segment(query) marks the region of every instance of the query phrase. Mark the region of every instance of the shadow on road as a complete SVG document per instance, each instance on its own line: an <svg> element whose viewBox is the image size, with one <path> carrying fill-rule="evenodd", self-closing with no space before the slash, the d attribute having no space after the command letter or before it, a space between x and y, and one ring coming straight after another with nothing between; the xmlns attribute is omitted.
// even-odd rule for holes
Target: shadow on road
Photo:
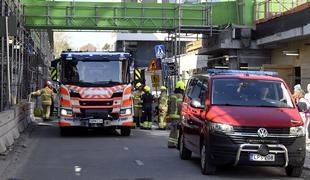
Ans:
<svg viewBox="0 0 310 180"><path fill-rule="evenodd" d="M118 130L106 128L97 128L93 129L81 128L71 128L67 131L65 136L61 136L60 133L60 128L54 125L49 125L51 126L45 125L37 125L39 124L35 125L35 130L32 135L32 137L49 138L82 138L105 137L125 137L120 135L119 131Z"/></svg>
<svg viewBox="0 0 310 180"><path fill-rule="evenodd" d="M281 167L270 167L250 166L221 166L217 168L216 175L221 177L221 179L257 179L268 178L272 179L276 178L288 178L285 173L285 169ZM198 156L194 156L189 162L191 163L199 169L200 169L200 159ZM303 179L306 177L302 176L300 177L302 178L292 178L295 179Z"/></svg>

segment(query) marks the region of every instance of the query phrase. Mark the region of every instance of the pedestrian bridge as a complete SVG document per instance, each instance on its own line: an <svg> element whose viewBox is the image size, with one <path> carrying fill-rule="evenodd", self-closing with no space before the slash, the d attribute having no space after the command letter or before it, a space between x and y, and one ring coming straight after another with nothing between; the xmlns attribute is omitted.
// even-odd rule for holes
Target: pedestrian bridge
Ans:
<svg viewBox="0 0 310 180"><path fill-rule="evenodd" d="M126 3L122 2L118 3L96 2L74 2L38 0L23 0L23 7L25 23L28 28L35 29L68 29L91 30L124 30L163 31L168 32L173 31L177 28L194 29L198 27L203 29L230 23L244 25L251 25L253 22L253 11L254 3L250 1L246 1L246 5L238 3L239 1L232 1L197 4L153 3ZM253 7L248 10L241 8L247 6Z"/></svg>

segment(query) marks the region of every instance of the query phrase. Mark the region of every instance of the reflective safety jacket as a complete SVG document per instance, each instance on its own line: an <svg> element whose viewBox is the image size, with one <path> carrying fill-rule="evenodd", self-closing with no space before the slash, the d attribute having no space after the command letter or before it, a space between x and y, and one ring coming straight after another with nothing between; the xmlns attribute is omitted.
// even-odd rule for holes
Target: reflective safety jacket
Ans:
<svg viewBox="0 0 310 180"><path fill-rule="evenodd" d="M179 93L175 93L177 94L172 94L169 96L168 105L168 113L170 118L181 118L182 107L183 95Z"/></svg>
<svg viewBox="0 0 310 180"><path fill-rule="evenodd" d="M44 88L32 93L33 95L37 96L41 96L42 105L51 105L52 103L52 98L54 97L54 93L53 90L48 87L46 87Z"/></svg>
<svg viewBox="0 0 310 180"><path fill-rule="evenodd" d="M168 98L167 93L163 92L160 94L159 101L159 109L162 111L167 111L168 107Z"/></svg>
<svg viewBox="0 0 310 180"><path fill-rule="evenodd" d="M142 106L142 102L141 98L142 98L143 91L138 90L134 92L133 95L134 107L136 107L141 108Z"/></svg>

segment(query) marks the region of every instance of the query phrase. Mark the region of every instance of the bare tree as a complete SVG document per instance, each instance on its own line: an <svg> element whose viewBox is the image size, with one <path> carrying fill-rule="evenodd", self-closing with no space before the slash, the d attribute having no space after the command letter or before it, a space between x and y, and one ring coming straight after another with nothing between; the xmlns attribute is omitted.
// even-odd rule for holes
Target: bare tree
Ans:
<svg viewBox="0 0 310 180"><path fill-rule="evenodd" d="M106 51L110 51L111 49L111 45L107 43L106 42L102 48L102 50Z"/></svg>
<svg viewBox="0 0 310 180"><path fill-rule="evenodd" d="M62 51L66 50L71 49L70 43L69 42L69 38L65 33L61 32L55 32L54 35L54 55L55 57L59 57Z"/></svg>
<svg viewBox="0 0 310 180"><path fill-rule="evenodd" d="M89 43L79 48L80 51L96 51L97 50L96 46L95 46L92 44Z"/></svg>

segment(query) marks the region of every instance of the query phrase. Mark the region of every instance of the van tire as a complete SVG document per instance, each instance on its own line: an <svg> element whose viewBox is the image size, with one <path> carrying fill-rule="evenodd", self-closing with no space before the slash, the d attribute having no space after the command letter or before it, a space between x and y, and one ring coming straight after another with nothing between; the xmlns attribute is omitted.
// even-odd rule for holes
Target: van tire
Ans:
<svg viewBox="0 0 310 180"><path fill-rule="evenodd" d="M292 166L290 165L285 168L287 176L292 177L300 177L302 173L303 167L304 166Z"/></svg>
<svg viewBox="0 0 310 180"><path fill-rule="evenodd" d="M121 137L122 136L130 136L131 132L131 128L129 127L122 127L120 130Z"/></svg>
<svg viewBox="0 0 310 180"><path fill-rule="evenodd" d="M207 143L205 141L201 141L203 142L201 146L200 161L201 170L202 174L207 175L214 175L216 171L216 166L213 164L212 163L210 156L209 149L208 151Z"/></svg>
<svg viewBox="0 0 310 180"><path fill-rule="evenodd" d="M191 159L192 152L187 148L186 147L184 143L184 136L182 133L179 138L179 154L181 159L183 160L187 160Z"/></svg>

